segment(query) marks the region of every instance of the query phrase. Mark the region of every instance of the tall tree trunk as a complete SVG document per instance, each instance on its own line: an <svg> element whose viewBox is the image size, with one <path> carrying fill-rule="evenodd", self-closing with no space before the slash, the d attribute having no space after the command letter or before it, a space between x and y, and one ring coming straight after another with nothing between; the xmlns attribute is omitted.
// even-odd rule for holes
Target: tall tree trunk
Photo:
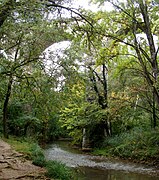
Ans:
<svg viewBox="0 0 159 180"><path fill-rule="evenodd" d="M153 78L151 82L152 90L152 97L153 95L152 104L152 109L153 115L152 113L153 123L153 127L155 128L157 124L156 119L156 103L157 103L159 107L159 92L156 86L157 82L158 74L158 67L157 56L158 50L156 50L154 41L152 32L151 31L150 19L148 13L148 8L146 2L145 2L142 0L140 0L140 3L139 3L142 16L143 16L145 27L145 31L147 38L149 46L150 54L150 59L152 70L152 76Z"/></svg>
<svg viewBox="0 0 159 180"><path fill-rule="evenodd" d="M153 80L153 84L151 84L153 88L153 95L155 99L155 100L159 106L159 92L156 87L157 80L158 76L158 67L157 56L158 50L156 50L154 41L152 31L151 33L151 28L150 19L148 14L148 10L147 10L148 8L146 2L145 2L142 0L140 0L140 3L139 3L142 16L143 16L145 27L145 31L147 38L149 46L150 54L151 63L152 71Z"/></svg>
<svg viewBox="0 0 159 180"><path fill-rule="evenodd" d="M108 89L107 85L108 87L107 76L107 68L105 64L102 64L102 71L101 75L98 75L98 73L90 67L89 66L91 73L92 71L90 79L93 85L94 90L98 98L98 103L101 107L103 109L107 109L108 107ZM103 132L104 130L103 134L107 136L111 136L112 134L111 128L111 124L109 119L108 116L103 120L99 126L103 127ZM98 85L100 81L100 85L102 88L102 93L99 87L98 86ZM97 81L98 79L98 83Z"/></svg>
<svg viewBox="0 0 159 180"><path fill-rule="evenodd" d="M7 88L7 92L5 98L3 109L3 134L5 138L8 138L7 123L7 116L8 104L11 93L12 86L13 80L13 79L12 75L10 75Z"/></svg>
<svg viewBox="0 0 159 180"><path fill-rule="evenodd" d="M153 124L153 128L155 129L157 125L156 116L156 106L155 95L154 88L153 90L153 96L152 109L152 114L153 112L152 116Z"/></svg>

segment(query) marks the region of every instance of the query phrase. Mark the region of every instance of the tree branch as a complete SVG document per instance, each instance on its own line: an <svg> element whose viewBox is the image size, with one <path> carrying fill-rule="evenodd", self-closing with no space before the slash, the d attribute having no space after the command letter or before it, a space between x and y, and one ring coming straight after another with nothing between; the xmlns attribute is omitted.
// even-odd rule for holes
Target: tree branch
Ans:
<svg viewBox="0 0 159 180"><path fill-rule="evenodd" d="M85 17L80 13L76 11L76 9L68 7L67 7L57 4L52 0L47 0L52 3L50 4L44 4L48 7L55 7L65 9L77 15L84 20L93 28L93 24L89 21L88 21L86 17Z"/></svg>

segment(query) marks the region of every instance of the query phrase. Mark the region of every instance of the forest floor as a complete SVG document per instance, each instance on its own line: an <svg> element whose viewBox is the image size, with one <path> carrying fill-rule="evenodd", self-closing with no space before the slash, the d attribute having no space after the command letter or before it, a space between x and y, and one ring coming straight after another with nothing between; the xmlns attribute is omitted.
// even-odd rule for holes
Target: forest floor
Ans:
<svg viewBox="0 0 159 180"><path fill-rule="evenodd" d="M50 179L44 176L46 175L44 175L46 171L43 168L33 165L31 161L25 159L23 154L21 154L12 149L10 145L2 140L0 138L0 180L14 180L18 179L23 180L37 180L35 179L42 180L46 180Z"/></svg>

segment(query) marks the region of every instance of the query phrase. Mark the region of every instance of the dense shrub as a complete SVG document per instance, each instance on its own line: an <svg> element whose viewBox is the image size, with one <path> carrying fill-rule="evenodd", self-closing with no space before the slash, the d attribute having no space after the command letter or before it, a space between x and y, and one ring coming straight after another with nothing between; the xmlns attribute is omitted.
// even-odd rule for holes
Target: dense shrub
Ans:
<svg viewBox="0 0 159 180"><path fill-rule="evenodd" d="M159 160L159 130L152 130L146 131L142 129L138 128L136 128L129 132L122 133L113 137L106 138L101 149L96 149L94 152L95 154L117 156L125 158L129 158L143 160L147 160L151 158L154 159Z"/></svg>
<svg viewBox="0 0 159 180"><path fill-rule="evenodd" d="M59 162L55 161L48 161L46 164L47 173L46 175L51 178L54 178L62 180L68 180L72 179L72 170L65 165Z"/></svg>
<svg viewBox="0 0 159 180"><path fill-rule="evenodd" d="M46 162L44 154L42 149L36 144L32 147L32 151L31 149L32 153L32 158L33 164L38 166L43 167L46 165Z"/></svg>

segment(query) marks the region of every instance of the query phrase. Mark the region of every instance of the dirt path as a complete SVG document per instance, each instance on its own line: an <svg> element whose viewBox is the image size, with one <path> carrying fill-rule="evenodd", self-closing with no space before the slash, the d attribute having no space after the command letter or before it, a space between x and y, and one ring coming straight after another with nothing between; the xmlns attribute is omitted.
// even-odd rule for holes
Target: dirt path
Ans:
<svg viewBox="0 0 159 180"><path fill-rule="evenodd" d="M45 171L44 169L36 166L32 164L32 162L25 159L22 154L19 153L12 149L11 146L2 140L0 138L0 180L37 180L47 180L49 179L44 176Z"/></svg>

